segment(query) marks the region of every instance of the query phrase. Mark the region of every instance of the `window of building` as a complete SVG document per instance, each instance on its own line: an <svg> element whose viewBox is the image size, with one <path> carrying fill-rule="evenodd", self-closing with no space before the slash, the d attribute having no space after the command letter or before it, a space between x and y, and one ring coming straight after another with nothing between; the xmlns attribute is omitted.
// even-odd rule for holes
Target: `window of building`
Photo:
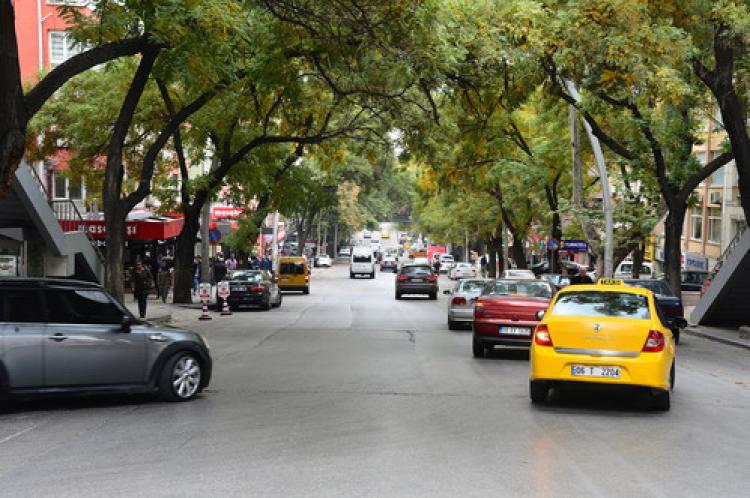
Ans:
<svg viewBox="0 0 750 498"><path fill-rule="evenodd" d="M702 238L702 206L697 206L692 208L691 215L691 239L701 240Z"/></svg>
<svg viewBox="0 0 750 498"><path fill-rule="evenodd" d="M50 31L49 34L50 66L53 68L60 64L71 57L80 53L86 48L75 42L68 32L62 31Z"/></svg>
<svg viewBox="0 0 750 498"><path fill-rule="evenodd" d="M721 243L721 208L715 208L713 207L708 209L708 237L709 241L717 243Z"/></svg>
<svg viewBox="0 0 750 498"><path fill-rule="evenodd" d="M711 176L711 186L723 186L725 177L725 166L715 171Z"/></svg>
<svg viewBox="0 0 750 498"><path fill-rule="evenodd" d="M62 199L83 200L85 195L85 189L81 180L72 180L66 177L62 171L55 171L53 174L53 197L56 199Z"/></svg>

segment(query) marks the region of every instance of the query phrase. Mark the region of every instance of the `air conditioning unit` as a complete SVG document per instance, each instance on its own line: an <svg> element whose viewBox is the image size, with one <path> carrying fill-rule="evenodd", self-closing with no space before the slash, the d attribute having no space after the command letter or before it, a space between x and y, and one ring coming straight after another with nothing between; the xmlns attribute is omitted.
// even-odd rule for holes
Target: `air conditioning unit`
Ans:
<svg viewBox="0 0 750 498"><path fill-rule="evenodd" d="M709 203L709 204L716 205L720 205L722 202L722 193L720 192L710 192Z"/></svg>

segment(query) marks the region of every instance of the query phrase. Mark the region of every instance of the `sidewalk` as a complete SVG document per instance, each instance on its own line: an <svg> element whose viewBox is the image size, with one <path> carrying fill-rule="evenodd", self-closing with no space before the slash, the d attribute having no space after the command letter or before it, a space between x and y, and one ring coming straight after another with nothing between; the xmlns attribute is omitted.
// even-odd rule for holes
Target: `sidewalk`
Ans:
<svg viewBox="0 0 750 498"><path fill-rule="evenodd" d="M202 305L198 296L193 296L193 304L175 304L171 303L172 295L169 296L167 303L164 303L152 293L147 301L146 321L155 324L169 324L174 322L195 319L199 316ZM124 303L134 316L138 317L138 305L132 294L125 294ZM215 300L209 301L209 309L215 308Z"/></svg>
<svg viewBox="0 0 750 498"><path fill-rule="evenodd" d="M697 325L691 325L682 330L684 334L700 337L725 344L750 350L750 339L746 338L741 338L737 328L725 328Z"/></svg>

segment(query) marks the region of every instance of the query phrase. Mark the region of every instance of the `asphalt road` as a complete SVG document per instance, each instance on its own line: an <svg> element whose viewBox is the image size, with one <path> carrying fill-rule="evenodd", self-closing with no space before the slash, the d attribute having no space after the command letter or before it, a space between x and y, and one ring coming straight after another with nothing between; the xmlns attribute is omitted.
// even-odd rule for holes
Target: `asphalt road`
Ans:
<svg viewBox="0 0 750 498"><path fill-rule="evenodd" d="M216 365L212 386L199 399L183 404L164 403L150 397L116 397L16 402L0 406L0 496L707 496L749 496L750 477L750 371L747 352L689 336L680 344L676 388L670 413L652 412L638 393L589 390L560 393L552 405L542 408L531 406L527 392L528 354L521 352L498 352L483 360L472 359L470 331L450 332L446 327L445 295L437 302L420 299L394 301L392 274L379 274L375 280L349 280L346 266L314 271L311 295L286 295L282 308L268 312L247 311L198 323L196 310L176 311L176 321L208 335Z"/></svg>

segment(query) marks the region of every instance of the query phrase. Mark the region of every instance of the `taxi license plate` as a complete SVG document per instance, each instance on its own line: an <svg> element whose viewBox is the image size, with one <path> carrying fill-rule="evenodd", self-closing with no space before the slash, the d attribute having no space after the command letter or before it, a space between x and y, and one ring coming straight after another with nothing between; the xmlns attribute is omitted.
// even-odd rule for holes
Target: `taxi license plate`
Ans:
<svg viewBox="0 0 750 498"><path fill-rule="evenodd" d="M620 378L621 372L621 367L607 366L571 365L571 374L574 376L608 378Z"/></svg>
<svg viewBox="0 0 750 498"><path fill-rule="evenodd" d="M530 328L526 327L502 326L500 326L499 333L502 335L522 335L526 336L530 335Z"/></svg>

